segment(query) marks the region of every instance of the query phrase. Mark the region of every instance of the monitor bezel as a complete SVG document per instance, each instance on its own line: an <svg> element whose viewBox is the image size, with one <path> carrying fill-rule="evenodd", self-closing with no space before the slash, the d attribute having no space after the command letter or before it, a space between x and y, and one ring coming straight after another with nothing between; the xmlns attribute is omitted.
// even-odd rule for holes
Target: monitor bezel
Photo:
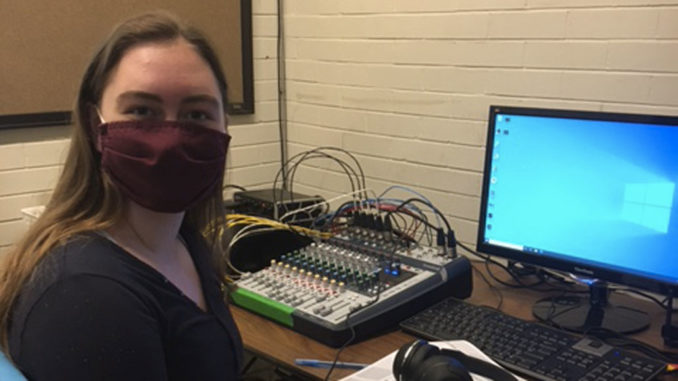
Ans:
<svg viewBox="0 0 678 381"><path fill-rule="evenodd" d="M663 294L678 294L678 281L672 283L646 276L624 272L620 270L603 267L550 256L547 257L503 246L491 244L484 241L490 179L490 172L492 149L494 143L496 114L502 114L596 120L601 121L640 123L673 126L678 126L678 117L653 115L616 113L597 111L591 111L505 106L491 105L489 111L485 151L478 231L476 243L476 250L481 253L499 257L512 261L569 273L589 279L594 279Z"/></svg>

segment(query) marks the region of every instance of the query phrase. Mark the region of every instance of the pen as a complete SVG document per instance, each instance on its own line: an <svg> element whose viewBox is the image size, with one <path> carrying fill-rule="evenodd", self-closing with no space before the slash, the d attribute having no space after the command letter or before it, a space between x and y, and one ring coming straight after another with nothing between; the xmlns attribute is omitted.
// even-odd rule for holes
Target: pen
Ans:
<svg viewBox="0 0 678 381"><path fill-rule="evenodd" d="M331 368L333 361L325 361L313 359L295 359L295 365L314 367L319 368ZM370 364L347 362L343 362L337 361L334 368L358 369L362 369Z"/></svg>

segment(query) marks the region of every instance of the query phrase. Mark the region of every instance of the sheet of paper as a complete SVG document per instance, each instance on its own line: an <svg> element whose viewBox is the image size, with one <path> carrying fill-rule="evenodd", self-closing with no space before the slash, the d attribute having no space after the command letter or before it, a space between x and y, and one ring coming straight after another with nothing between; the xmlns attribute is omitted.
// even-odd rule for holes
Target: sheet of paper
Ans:
<svg viewBox="0 0 678 381"><path fill-rule="evenodd" d="M367 367L349 376L342 379L341 381L396 381L392 372L392 365L396 355L397 350ZM471 343L463 340L457 340L455 341L446 341L430 342L430 344L438 346L440 348L457 350L469 355L486 361L495 364L497 364ZM490 381L489 379L473 374L472 375L473 381ZM518 381L524 379L517 377Z"/></svg>

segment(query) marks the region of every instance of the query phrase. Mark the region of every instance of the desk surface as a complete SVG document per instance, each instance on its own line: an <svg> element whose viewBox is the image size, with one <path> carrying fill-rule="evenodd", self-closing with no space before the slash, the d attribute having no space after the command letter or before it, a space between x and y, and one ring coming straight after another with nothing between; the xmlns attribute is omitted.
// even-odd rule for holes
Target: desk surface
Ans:
<svg viewBox="0 0 678 381"><path fill-rule="evenodd" d="M308 367L297 367L294 363L295 358L313 358L330 361L334 359L337 349L329 347L264 318L235 306L230 307L240 330L246 349L261 357L283 365L307 376L323 379L328 370ZM415 339L415 337L398 330L352 345L342 351L339 361L371 363L397 349L402 345ZM660 332L665 316L663 310L651 302L614 293L611 298L611 302L623 300L625 304L648 312L652 321L650 328L632 337L661 349L670 350L663 346ZM534 301L549 295L542 292L528 289L516 289L498 285L491 281L503 294L502 312L527 320L534 321L531 311ZM489 287L474 270L474 289L471 297L467 300L475 304L496 307L500 301L496 292ZM335 368L330 379L336 380L348 375L354 371ZM474 267L483 274L487 274L482 264L475 263ZM495 274L504 280L505 274L496 268Z"/></svg>

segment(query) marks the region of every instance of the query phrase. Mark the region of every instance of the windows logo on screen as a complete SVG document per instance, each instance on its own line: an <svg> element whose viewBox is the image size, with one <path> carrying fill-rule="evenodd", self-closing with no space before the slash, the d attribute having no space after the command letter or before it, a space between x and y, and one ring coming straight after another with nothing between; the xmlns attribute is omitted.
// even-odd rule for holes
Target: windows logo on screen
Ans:
<svg viewBox="0 0 678 381"><path fill-rule="evenodd" d="M624 220L643 226L661 233L667 233L670 221L673 199L675 188L675 184L670 182L654 182L652 183L633 183L625 185L622 215Z"/></svg>

